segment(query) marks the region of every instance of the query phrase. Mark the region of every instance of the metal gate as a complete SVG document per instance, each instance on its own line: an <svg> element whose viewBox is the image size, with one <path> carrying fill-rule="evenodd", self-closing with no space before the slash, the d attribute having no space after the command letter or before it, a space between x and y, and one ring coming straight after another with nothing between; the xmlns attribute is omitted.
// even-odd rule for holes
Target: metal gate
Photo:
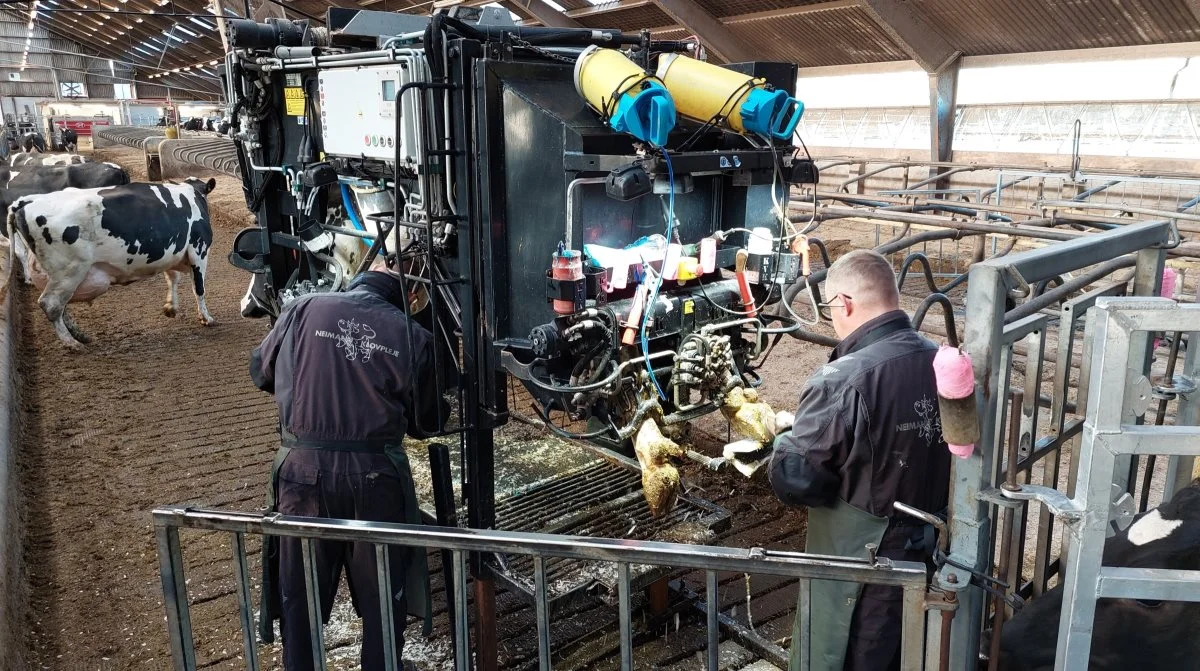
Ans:
<svg viewBox="0 0 1200 671"><path fill-rule="evenodd" d="M1054 491L1030 493L1065 521L1072 541L1063 578L1064 592L1055 667L1056 671L1083 671L1087 670L1097 599L1106 598L1200 601L1200 571L1102 566L1102 555L1109 522L1110 487L1126 473L1120 462L1132 455L1170 455L1176 460L1183 456L1189 463L1200 454L1200 426L1181 424L1189 419L1194 423L1199 397L1194 393L1200 367L1195 338L1200 335L1200 305L1181 306L1167 299L1104 299L1099 300L1091 317L1090 336L1095 344L1088 406L1081 447L1076 496L1069 501ZM1152 381L1144 377L1130 378L1130 372L1140 368L1149 334L1157 332L1190 332L1192 338L1183 375ZM1164 392L1186 397L1187 418L1182 411L1179 426L1145 426L1136 421L1149 410L1153 398ZM1176 468L1191 474L1191 468Z"/></svg>
<svg viewBox="0 0 1200 671"><path fill-rule="evenodd" d="M988 607L983 591L968 588L973 576L965 567L990 574L995 566L1012 591L1037 596L1060 570L1061 558L1053 549L1054 520L1047 514L1039 515L1032 568L1024 555L1030 513L1008 493L1029 486L1034 468L1042 470L1042 484L1053 490L1059 488L1061 452L1083 431L1083 419L1067 420L1068 410L1075 414L1088 400L1088 343L1084 341L1076 402L1070 403L1069 391L1077 328L1089 307L1108 295L1130 293L1149 297L1158 290L1167 248L1178 243L1178 231L1170 221L1135 224L1029 251L985 260L971 266L966 305L964 345L974 362L981 435L974 456L954 462L950 524L951 552L958 566L947 564L934 579L935 587L957 594L960 606L951 635L951 670L975 670ZM1149 362L1149 333L1131 335L1141 358L1130 362L1125 374L1129 383L1146 374ZM1005 605L994 599L991 668L995 666ZM1113 480L1124 493L1131 481L1128 456ZM1022 359L1024 383L1020 389L1010 389L1018 357ZM1054 365L1055 372L1049 393L1042 393L1045 365ZM1073 482L1079 462L1079 450L1072 451L1067 482ZM1039 423L1046 408L1051 413L1049 430L1039 436ZM1108 281L1099 287L1069 300L1071 293L1092 283ZM1057 335L1057 351L1047 357L1048 334ZM1132 267L1132 276L1112 281L1115 271ZM1013 298L1027 299L1013 309L1005 309ZM1042 311L1061 302L1057 316ZM1074 493L1069 483L1063 498ZM1062 279L1080 270L1071 280Z"/></svg>
<svg viewBox="0 0 1200 671"><path fill-rule="evenodd" d="M245 535L293 536L301 538L315 669L326 669L315 573L314 540L374 543L379 566L385 567L390 545L449 550L453 556L455 668L460 671L472 668L467 601L468 553L500 553L533 556L539 667L543 671L551 668L551 623L547 605L546 560L551 557L614 563L617 572L621 670L633 670L633 634L631 592L631 564L704 570L706 579L707 670L717 671L721 617L717 594L718 571L791 577L799 580L801 625L799 640L791 643L800 646L801 669L808 670L809 614L807 597L812 580L836 580L903 588L903 625L902 670L922 670L926 570L923 564L883 559L865 560L763 550L558 535L352 521L168 507L153 510L173 666L178 671L193 671L197 666L189 614L189 597L179 533L182 527L231 533L246 668L257 671L259 665ZM392 601L381 598L384 651L394 651ZM392 594L388 571L378 572L380 594ZM400 668L400 660L387 658L387 671Z"/></svg>

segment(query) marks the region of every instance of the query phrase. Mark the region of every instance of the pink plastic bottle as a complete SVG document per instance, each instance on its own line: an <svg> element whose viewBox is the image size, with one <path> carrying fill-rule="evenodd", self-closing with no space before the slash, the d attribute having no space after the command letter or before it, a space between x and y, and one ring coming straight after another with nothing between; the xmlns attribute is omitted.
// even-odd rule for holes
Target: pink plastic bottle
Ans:
<svg viewBox="0 0 1200 671"><path fill-rule="evenodd" d="M715 271L717 244L715 238L708 237L701 240L699 260L700 260L700 269L703 274L711 273Z"/></svg>

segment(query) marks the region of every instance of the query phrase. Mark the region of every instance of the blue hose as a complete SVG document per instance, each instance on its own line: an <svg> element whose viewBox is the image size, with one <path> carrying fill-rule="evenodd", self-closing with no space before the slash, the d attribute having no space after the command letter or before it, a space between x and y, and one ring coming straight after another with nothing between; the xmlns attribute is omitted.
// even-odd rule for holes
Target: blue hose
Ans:
<svg viewBox="0 0 1200 671"><path fill-rule="evenodd" d="M340 186L343 204L349 218L355 229L365 233L366 229L360 221L355 211L350 191L350 187L343 182ZM365 239L364 241L369 245L374 245L374 239Z"/></svg>

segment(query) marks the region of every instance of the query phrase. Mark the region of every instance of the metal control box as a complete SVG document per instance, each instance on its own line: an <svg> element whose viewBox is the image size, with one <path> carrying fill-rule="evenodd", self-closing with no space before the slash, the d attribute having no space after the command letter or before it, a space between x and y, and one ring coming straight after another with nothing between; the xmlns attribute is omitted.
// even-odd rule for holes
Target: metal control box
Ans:
<svg viewBox="0 0 1200 671"><path fill-rule="evenodd" d="M403 89L405 85L417 81L428 81L428 70L423 57L415 57L396 65L322 70L318 75L323 147L326 155L394 160L398 142L400 163L419 165L423 154L419 137L419 96L426 95L418 88ZM398 138L395 118L397 94L401 96L400 104L401 126Z"/></svg>

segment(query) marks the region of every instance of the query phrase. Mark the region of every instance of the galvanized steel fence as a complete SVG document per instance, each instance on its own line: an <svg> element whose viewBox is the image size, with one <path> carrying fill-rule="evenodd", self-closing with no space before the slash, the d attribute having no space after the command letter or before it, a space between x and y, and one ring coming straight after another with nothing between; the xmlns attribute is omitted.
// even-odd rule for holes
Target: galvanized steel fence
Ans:
<svg viewBox="0 0 1200 671"><path fill-rule="evenodd" d="M189 612L189 596L179 529L207 529L231 534L246 669L260 669L245 541L247 535L289 536L301 538L315 668L325 669L321 614L318 604L314 540L373 543L376 551L380 594L392 594L387 560L390 546L448 550L452 553L454 608L455 669L461 671L472 668L467 595L468 555L498 553L533 556L539 665L543 671L551 668L551 624L547 605L546 560L550 557L613 563L617 569L621 669L633 670L633 625L630 569L633 564L693 569L706 572L707 670L719 669L720 615L717 595L718 571L790 577L799 580L801 633L798 645L803 669L809 669L809 592L812 580L836 580L897 587L903 590L903 627L902 668L906 671L922 670L926 568L923 564L877 559L873 561L795 553L684 544L310 518L170 507L153 510L173 666L178 671L197 669ZM392 600L380 599L386 668L390 671L402 667L394 652Z"/></svg>

